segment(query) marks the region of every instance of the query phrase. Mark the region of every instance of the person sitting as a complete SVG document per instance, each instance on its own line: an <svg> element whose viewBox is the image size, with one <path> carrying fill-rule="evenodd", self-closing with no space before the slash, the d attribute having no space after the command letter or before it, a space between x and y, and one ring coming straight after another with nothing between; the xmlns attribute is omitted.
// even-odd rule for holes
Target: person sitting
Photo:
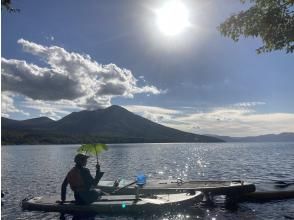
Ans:
<svg viewBox="0 0 294 220"><path fill-rule="evenodd" d="M88 156L81 154L77 154L74 159L76 165L69 171L64 180L62 184L61 191L61 204L66 200L66 191L68 184L69 184L74 193L75 203L82 205L90 204L98 199L102 194L102 193L96 190L92 189L92 187L97 185L104 173L100 171L100 166L97 162L96 169L96 175L94 179L89 171L90 170L86 168Z"/></svg>

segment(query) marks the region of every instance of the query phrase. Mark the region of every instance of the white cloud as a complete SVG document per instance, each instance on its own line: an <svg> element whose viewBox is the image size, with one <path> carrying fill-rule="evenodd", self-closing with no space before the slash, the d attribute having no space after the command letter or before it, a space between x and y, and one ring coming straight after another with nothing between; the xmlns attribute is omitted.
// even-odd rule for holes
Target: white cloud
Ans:
<svg viewBox="0 0 294 220"><path fill-rule="evenodd" d="M21 105L26 108L29 109L35 110L39 112L39 116L46 116L55 120L57 120L64 116L68 115L69 114L74 111L78 111L82 110L82 108L77 106L74 102L69 100L51 101L34 100L30 98L25 98L25 100L21 102Z"/></svg>
<svg viewBox="0 0 294 220"><path fill-rule="evenodd" d="M263 102L241 102L243 103L238 103L234 104L234 106L239 107L253 107L259 105L264 105L267 103Z"/></svg>
<svg viewBox="0 0 294 220"><path fill-rule="evenodd" d="M135 105L125 105L127 106L122 106L124 107L130 111L134 113L142 116L152 121L163 124L173 121L172 118L175 115L180 114L180 112L176 110L158 107L151 106Z"/></svg>
<svg viewBox="0 0 294 220"><path fill-rule="evenodd" d="M17 42L22 46L23 50L40 58L45 62L46 67L41 67L27 62L23 60L9 59L2 58L2 80L3 90L22 94L34 100L52 101L69 100L76 106L92 109L109 106L113 97L122 97L131 98L136 94L141 93L154 94L156 95L164 92L151 85L137 86L137 80L130 70L118 67L114 64L103 65L98 63L89 56L67 51L63 48L55 46L46 47L20 38Z"/></svg>
<svg viewBox="0 0 294 220"><path fill-rule="evenodd" d="M33 100L33 99L9 92L5 91L7 92L2 92L1 97L1 103L2 107L1 112L3 117L11 117L11 113L16 113L21 114L25 116L30 116L30 113L26 112L29 111L35 117L42 116L46 116L55 120L57 120L64 116L69 114L74 111L80 111L84 108L78 106L75 102L69 100L51 101ZM15 100L15 99L17 99L17 106Z"/></svg>
<svg viewBox="0 0 294 220"><path fill-rule="evenodd" d="M257 113L254 108L256 105L265 104L261 102L254 102L252 103L240 104L240 103L225 107L210 109L205 110L207 111L197 111L196 108L193 112L191 107L187 107L179 109L169 109L157 107L141 106L124 106L128 109L142 116L167 126L193 133L202 134L210 134L234 136L245 136L267 134L271 133L294 132L294 113Z"/></svg>
<svg viewBox="0 0 294 220"><path fill-rule="evenodd" d="M9 92L2 92L1 95L1 115L4 117L10 117L11 113L18 113L22 114L26 116L27 116L31 115L29 113L19 109L15 106L14 99L15 95L13 93Z"/></svg>

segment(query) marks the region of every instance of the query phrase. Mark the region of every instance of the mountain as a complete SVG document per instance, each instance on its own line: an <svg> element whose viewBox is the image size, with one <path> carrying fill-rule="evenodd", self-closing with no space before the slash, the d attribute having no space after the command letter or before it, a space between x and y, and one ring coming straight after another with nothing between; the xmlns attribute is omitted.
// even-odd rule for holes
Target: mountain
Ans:
<svg viewBox="0 0 294 220"><path fill-rule="evenodd" d="M217 138L185 132L158 124L147 119L132 113L121 107L115 105L105 109L100 109L93 111L88 111L74 112L57 121L44 117L20 121L4 118L2 116L2 143L5 144L63 144L86 143L92 142L119 143L170 142L224 142Z"/></svg>
<svg viewBox="0 0 294 220"><path fill-rule="evenodd" d="M220 136L216 135L210 135L212 136L223 140L227 142L294 142L294 133L288 132L283 132L285 133L275 134L270 134L257 136L239 137Z"/></svg>
<svg viewBox="0 0 294 220"><path fill-rule="evenodd" d="M42 129L44 126L44 128L49 124L51 124L55 122L55 121L47 117L43 117L30 119L26 120L20 121L15 120L2 117L1 119L2 127L6 129L25 130Z"/></svg>

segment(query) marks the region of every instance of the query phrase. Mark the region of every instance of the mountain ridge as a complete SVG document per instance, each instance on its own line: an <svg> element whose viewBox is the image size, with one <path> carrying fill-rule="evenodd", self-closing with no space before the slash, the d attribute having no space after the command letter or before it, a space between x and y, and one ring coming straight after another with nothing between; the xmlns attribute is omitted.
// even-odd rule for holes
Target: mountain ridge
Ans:
<svg viewBox="0 0 294 220"><path fill-rule="evenodd" d="M281 132L283 133L275 134L267 134L254 136L236 137L225 136L215 135L207 135L214 137L219 138L227 142L294 142L294 133L292 132Z"/></svg>
<svg viewBox="0 0 294 220"><path fill-rule="evenodd" d="M78 112L73 112L57 121L44 117L36 118L20 121L1 117L2 123L2 142L5 144L37 144L44 143L53 144L99 142L115 143L138 142L186 142L223 142L223 140L213 137L185 132L156 123L133 113L119 106L115 105L104 109L99 109L92 111L86 110Z"/></svg>

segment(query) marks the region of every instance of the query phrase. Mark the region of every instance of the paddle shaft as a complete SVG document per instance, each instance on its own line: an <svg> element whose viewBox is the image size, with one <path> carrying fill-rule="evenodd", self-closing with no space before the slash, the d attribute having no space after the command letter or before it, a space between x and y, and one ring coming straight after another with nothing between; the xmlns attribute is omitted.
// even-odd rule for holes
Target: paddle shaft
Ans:
<svg viewBox="0 0 294 220"><path fill-rule="evenodd" d="M132 185L136 183L138 181L135 181L131 183L126 185L123 187L115 190L110 193L111 194L113 194L119 191Z"/></svg>

